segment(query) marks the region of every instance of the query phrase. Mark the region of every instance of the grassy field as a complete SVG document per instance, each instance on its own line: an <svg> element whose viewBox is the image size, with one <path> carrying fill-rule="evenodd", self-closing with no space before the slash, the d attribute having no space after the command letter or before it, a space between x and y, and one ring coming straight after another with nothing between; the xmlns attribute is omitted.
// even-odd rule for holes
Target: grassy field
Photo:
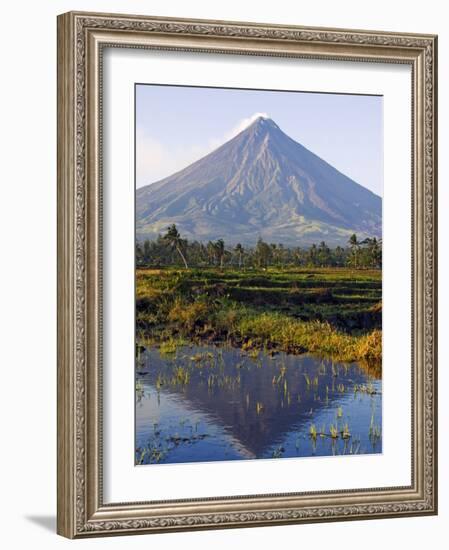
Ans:
<svg viewBox="0 0 449 550"><path fill-rule="evenodd" d="M242 270L227 268L182 269L165 268L161 269L138 269L136 275L136 312L138 341L158 344L169 353L180 341L203 341L226 342L249 351L253 349L280 350L292 353L312 353L344 361L358 361L380 366L381 356L382 283L380 270L358 270L343 268L302 269L298 268L277 268Z"/></svg>

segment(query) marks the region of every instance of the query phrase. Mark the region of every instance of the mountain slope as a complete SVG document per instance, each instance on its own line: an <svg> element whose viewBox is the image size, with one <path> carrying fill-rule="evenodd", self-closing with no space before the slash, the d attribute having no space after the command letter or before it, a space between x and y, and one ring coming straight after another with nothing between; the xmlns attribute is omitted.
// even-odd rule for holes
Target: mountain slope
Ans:
<svg viewBox="0 0 449 550"><path fill-rule="evenodd" d="M219 148L175 174L136 191L136 230L138 238L156 238L158 234L164 232L168 224L175 223L184 237L204 241L222 238L228 243L254 244L258 238L291 246L306 245L323 240L330 244L345 244L350 234L354 232L361 236L381 236L382 203L380 198L338 171L323 160L289 137L270 119L260 117L250 126Z"/></svg>

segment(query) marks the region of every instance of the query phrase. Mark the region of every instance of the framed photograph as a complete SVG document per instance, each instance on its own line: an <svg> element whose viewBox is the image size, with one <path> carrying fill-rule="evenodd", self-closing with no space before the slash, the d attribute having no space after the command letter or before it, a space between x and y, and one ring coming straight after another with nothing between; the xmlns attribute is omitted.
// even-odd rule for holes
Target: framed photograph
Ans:
<svg viewBox="0 0 449 550"><path fill-rule="evenodd" d="M58 532L69 538L182 530L425 515L437 513L436 366L436 146L437 36L73 12L58 17Z"/></svg>

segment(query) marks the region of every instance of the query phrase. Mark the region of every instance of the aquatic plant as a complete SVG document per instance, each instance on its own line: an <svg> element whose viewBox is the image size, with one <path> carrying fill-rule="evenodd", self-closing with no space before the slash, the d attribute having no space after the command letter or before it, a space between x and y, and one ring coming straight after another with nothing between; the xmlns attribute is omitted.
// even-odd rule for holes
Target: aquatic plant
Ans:
<svg viewBox="0 0 449 550"><path fill-rule="evenodd" d="M144 398L145 394L143 382L141 380L137 380L136 383L135 387L136 397L137 402L139 402Z"/></svg>
<svg viewBox="0 0 449 550"><path fill-rule="evenodd" d="M342 431L341 430L341 435L343 439L348 439L352 436L351 435L348 424L345 424Z"/></svg>
<svg viewBox="0 0 449 550"><path fill-rule="evenodd" d="M177 348L177 344L175 340L174 339L170 339L160 343L159 348L161 354L167 354L165 355L173 354L175 353Z"/></svg>
<svg viewBox="0 0 449 550"><path fill-rule="evenodd" d="M296 434L289 436L283 456L310 456L318 450L318 455L368 452L381 438L380 427L373 420L370 439L367 433L367 426L360 426L354 412L361 402L363 407L373 406L377 414L379 403L380 384L371 380L355 365L335 365L340 377L331 376L331 362L327 363L327 374L319 376L324 371L319 360L313 357L296 358L279 353L274 360L269 360L265 353L260 353L260 365L269 372L256 372L256 363L248 358L248 354L214 341L203 347L199 340L189 347L176 348L176 356L160 359L158 346L145 351L146 362L152 366L150 371L140 380L151 387L166 389L160 393L162 407L158 410L155 405L159 392L151 391L154 396L152 419L164 413L173 395L180 404L189 401L198 389L200 397L214 407L215 398L227 413L239 410L237 422L245 422L249 418L256 422L257 429L270 425L273 420L273 413L277 415L281 408L301 409L300 414L309 416L309 422L303 433L303 439L312 441L298 452L299 440L295 442ZM177 434L169 431L169 436L160 436L160 445L149 446L142 459L145 463L152 461L166 461L173 448L193 441L193 427L181 422ZM353 404L351 399L345 398L345 411L340 405L342 396L337 393L352 391L363 394ZM351 436L353 430L363 433L363 449ZM331 407L323 407L313 401L336 400ZM183 450L172 457L174 461L189 455L190 450ZM204 456L208 443L204 443L198 456ZM355 424L343 426L343 422L354 418ZM296 403L301 401L301 394L306 405L298 407ZM136 451L136 462L141 458ZM167 430L165 423L161 416L162 425ZM305 391L306 384L312 391ZM235 451L229 450L234 459ZM186 384L193 384L188 390ZM272 448L265 456L271 454ZM183 415L189 416L184 410ZM177 336L172 339L177 342Z"/></svg>
<svg viewBox="0 0 449 550"><path fill-rule="evenodd" d="M369 438L373 447L374 447L381 438L382 434L380 425L376 424L374 424L374 413L372 413L370 422L369 431Z"/></svg>
<svg viewBox="0 0 449 550"><path fill-rule="evenodd" d="M349 454L360 454L361 444L360 438L356 437L358 438L354 438L351 440L351 444L349 450Z"/></svg>
<svg viewBox="0 0 449 550"><path fill-rule="evenodd" d="M326 370L326 365L324 361L323 360L320 364L318 371L318 374L322 376L326 375L327 369Z"/></svg>
<svg viewBox="0 0 449 550"><path fill-rule="evenodd" d="M158 391L164 384L164 381L163 376L159 373L156 380L155 384Z"/></svg>
<svg viewBox="0 0 449 550"><path fill-rule="evenodd" d="M373 381L369 381L367 384L363 384L359 385L355 384L354 387L354 392L356 393L358 392L367 394L372 396L380 393L376 388L372 382Z"/></svg>
<svg viewBox="0 0 449 550"><path fill-rule="evenodd" d="M336 425L331 424L330 427L330 435L333 439L337 439L339 434L338 429Z"/></svg>
<svg viewBox="0 0 449 550"><path fill-rule="evenodd" d="M177 366L174 372L174 384L178 383L184 385L188 384L190 379L190 374L187 369L181 366Z"/></svg>

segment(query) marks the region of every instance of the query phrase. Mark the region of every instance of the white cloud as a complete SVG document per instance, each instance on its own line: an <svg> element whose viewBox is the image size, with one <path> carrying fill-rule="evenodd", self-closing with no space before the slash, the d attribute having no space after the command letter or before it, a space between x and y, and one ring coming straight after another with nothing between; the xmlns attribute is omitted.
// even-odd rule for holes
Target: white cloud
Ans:
<svg viewBox="0 0 449 550"><path fill-rule="evenodd" d="M227 139L230 139L235 136L248 127L257 119L261 117L266 119L270 118L268 114L264 112L257 112L252 115L241 120L231 131L228 135Z"/></svg>
<svg viewBox="0 0 449 550"><path fill-rule="evenodd" d="M137 187L153 182L160 177L159 175L165 172L169 164L170 156L167 150L156 140L148 136L142 131L138 130L136 137L136 179Z"/></svg>
<svg viewBox="0 0 449 550"><path fill-rule="evenodd" d="M138 129L136 137L136 185L139 187L153 183L178 171L204 156L210 152L222 143L217 140L211 140L203 146L195 145L185 146L181 148L168 148L158 141L153 137L147 135L142 129Z"/></svg>

